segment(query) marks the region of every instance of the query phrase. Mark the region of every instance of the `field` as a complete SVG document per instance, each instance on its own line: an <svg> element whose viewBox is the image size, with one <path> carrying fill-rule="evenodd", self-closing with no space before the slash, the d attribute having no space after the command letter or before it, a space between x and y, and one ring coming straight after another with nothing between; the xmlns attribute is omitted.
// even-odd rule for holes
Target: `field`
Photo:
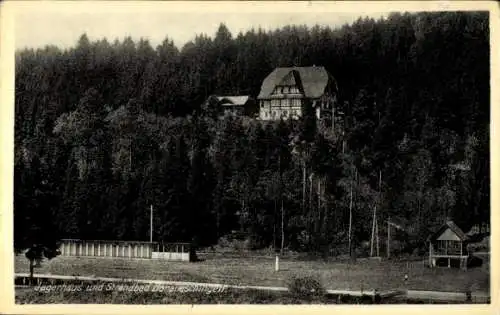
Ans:
<svg viewBox="0 0 500 315"><path fill-rule="evenodd" d="M486 258L483 266L464 271L453 268L427 268L422 260L409 261L359 260L354 263L334 261L312 260L303 260L288 258L280 259L280 272L274 270L274 257L243 255L199 255L202 261L190 263L144 260L77 257L58 257L50 261L44 261L40 267L35 269L35 273L45 274L144 279L199 282L244 285L270 286L287 287L293 277L311 277L319 280L325 289L376 290L389 290L402 289L459 292L471 291L489 293L489 264ZM25 273L29 272L28 261L22 256L16 256L15 261L15 273ZM404 274L408 274L408 281L404 281Z"/></svg>

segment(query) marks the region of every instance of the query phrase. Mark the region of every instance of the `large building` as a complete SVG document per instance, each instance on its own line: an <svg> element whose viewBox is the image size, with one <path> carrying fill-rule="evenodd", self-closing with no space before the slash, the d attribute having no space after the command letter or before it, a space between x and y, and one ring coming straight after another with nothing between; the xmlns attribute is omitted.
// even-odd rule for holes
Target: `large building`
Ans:
<svg viewBox="0 0 500 315"><path fill-rule="evenodd" d="M293 118L295 119L302 116L302 104L307 100L307 105L313 107L317 117L320 118L326 114L331 115L331 110L337 98L337 86L333 77L324 67L318 66L310 67L293 67L277 68L266 77L263 82L258 96L259 110L259 118L263 120L275 120Z"/></svg>

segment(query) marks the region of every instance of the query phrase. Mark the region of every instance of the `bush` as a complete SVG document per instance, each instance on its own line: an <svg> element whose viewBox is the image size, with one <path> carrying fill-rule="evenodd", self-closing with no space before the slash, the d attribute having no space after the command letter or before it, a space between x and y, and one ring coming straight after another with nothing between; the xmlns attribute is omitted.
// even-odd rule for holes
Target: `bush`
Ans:
<svg viewBox="0 0 500 315"><path fill-rule="evenodd" d="M312 277L301 277L299 278L292 278L288 286L288 288L291 294L301 298L308 297L308 298L313 297L317 297L326 295L326 291L320 282L320 281Z"/></svg>
<svg viewBox="0 0 500 315"><path fill-rule="evenodd" d="M477 239L473 239L474 243L469 243L467 246L468 251L472 253L477 252L482 252L480 251L489 252L490 250L490 238L489 236L483 237L479 236L475 238Z"/></svg>
<svg viewBox="0 0 500 315"><path fill-rule="evenodd" d="M264 248L264 242L258 235L241 232L233 232L219 238L217 245L215 246L218 251L235 252L243 252L260 249Z"/></svg>

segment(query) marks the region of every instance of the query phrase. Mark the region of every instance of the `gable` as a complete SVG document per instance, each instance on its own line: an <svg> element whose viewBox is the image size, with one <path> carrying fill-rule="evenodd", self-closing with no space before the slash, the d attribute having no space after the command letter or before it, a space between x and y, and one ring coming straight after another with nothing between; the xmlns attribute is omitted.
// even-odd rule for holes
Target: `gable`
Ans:
<svg viewBox="0 0 500 315"><path fill-rule="evenodd" d="M461 229L452 221L448 221L440 227L434 234L429 235L428 239L427 240L432 242L436 240L454 240L467 241L468 239L467 235L465 235Z"/></svg>
<svg viewBox="0 0 500 315"><path fill-rule="evenodd" d="M293 86L297 85L297 83L295 79L295 75L294 70L292 70L283 78L279 84L281 86Z"/></svg>
<svg viewBox="0 0 500 315"><path fill-rule="evenodd" d="M274 95L279 94L277 95L290 94L297 94L304 95L303 90L301 86L301 83L298 72L294 70L291 70L276 86L271 94Z"/></svg>
<svg viewBox="0 0 500 315"><path fill-rule="evenodd" d="M292 82L292 80L302 88L304 96L308 98L319 98L324 94L329 82L332 78L324 67L318 67L315 66L311 67L297 67L277 68L266 77L262 83L261 90L258 97L260 99L269 97L276 87L277 86L281 85L282 82Z"/></svg>
<svg viewBox="0 0 500 315"><path fill-rule="evenodd" d="M439 240L446 240L459 241L461 240L459 236L449 228L447 228L447 229L443 231L444 232L435 239Z"/></svg>

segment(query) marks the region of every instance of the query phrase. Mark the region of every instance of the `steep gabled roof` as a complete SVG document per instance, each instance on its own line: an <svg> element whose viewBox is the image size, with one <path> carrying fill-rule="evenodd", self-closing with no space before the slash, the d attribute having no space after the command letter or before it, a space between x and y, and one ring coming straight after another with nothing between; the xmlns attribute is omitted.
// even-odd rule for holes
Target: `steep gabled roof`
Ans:
<svg viewBox="0 0 500 315"><path fill-rule="evenodd" d="M461 228L456 225L453 221L448 221L440 227L436 232L432 234L428 237L428 241L434 241L448 228L458 236L461 241L465 241L469 239L469 237L463 232Z"/></svg>
<svg viewBox="0 0 500 315"><path fill-rule="evenodd" d="M289 67L277 68L266 77L263 82L261 88L258 98L267 98L273 91L276 86L287 81L295 81L299 80L302 85L304 96L310 98L318 98L323 95L331 77L324 67L320 66L314 66L312 67ZM298 74L298 77L294 74Z"/></svg>

